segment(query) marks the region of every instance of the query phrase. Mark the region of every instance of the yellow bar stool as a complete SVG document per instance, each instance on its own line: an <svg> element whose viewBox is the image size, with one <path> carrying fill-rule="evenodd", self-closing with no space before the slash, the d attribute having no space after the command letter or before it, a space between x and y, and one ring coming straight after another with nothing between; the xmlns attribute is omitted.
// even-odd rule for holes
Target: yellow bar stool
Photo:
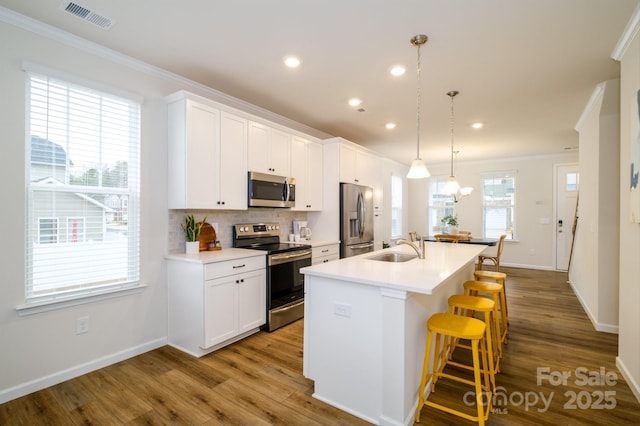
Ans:
<svg viewBox="0 0 640 426"><path fill-rule="evenodd" d="M426 405L472 421L477 421L479 425L483 425L488 418L491 407L492 396L488 372L487 353L485 342L486 325L483 321L473 318L447 313L436 313L427 320L427 336L421 381L418 397L418 405L416 413L416 422L420 421L421 408ZM473 386L475 390L477 410L476 416L430 401L425 396L425 388L431 379L431 392L435 392L435 385L438 378L445 378ZM447 336L459 339L469 339L471 344L474 381L443 372L447 354L444 349L440 352L441 340ZM430 373L429 365L431 344L435 338L435 347L433 367ZM487 404L484 409L483 390L486 392ZM480 361L482 355L482 366Z"/></svg>
<svg viewBox="0 0 640 426"><path fill-rule="evenodd" d="M493 342L498 342L500 337L497 320L495 314L495 301L484 297L471 296L458 294L449 297L448 301L449 313L472 317L474 312L483 312L486 326L485 336L488 354L492 354L488 358L489 376L491 383L493 392L496 392L495 376L499 371L500 354L496 345L495 348ZM467 349L471 349L471 347L460 343L458 339L448 338L444 350L449 353L447 364L470 370L474 367L455 361L451 360L453 352L456 347Z"/></svg>
<svg viewBox="0 0 640 426"><path fill-rule="evenodd" d="M467 281L462 284L466 295L477 296L481 293L490 294L496 306L495 307L494 313L499 320L498 331L499 329L499 348L500 354L502 357L502 345L507 343L508 327L508 319L505 307L506 301L504 294L504 286L495 282L481 281Z"/></svg>
<svg viewBox="0 0 640 426"><path fill-rule="evenodd" d="M506 292L506 280L507 276L504 272L499 272L480 270L475 270L474 273L474 279L480 281L494 281L498 283L503 285L503 289L505 297L505 311L507 315L508 320L508 309L506 301L507 301Z"/></svg>

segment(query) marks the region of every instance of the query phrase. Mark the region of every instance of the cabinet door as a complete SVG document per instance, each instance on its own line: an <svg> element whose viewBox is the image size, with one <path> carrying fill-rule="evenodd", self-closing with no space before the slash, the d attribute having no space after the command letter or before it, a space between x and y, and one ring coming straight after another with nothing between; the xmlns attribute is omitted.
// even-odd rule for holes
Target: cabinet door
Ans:
<svg viewBox="0 0 640 426"><path fill-rule="evenodd" d="M308 189L307 146L307 141L294 136L291 147L291 176L296 179L296 201L295 206L292 210L304 211L308 209Z"/></svg>
<svg viewBox="0 0 640 426"><path fill-rule="evenodd" d="M249 330L259 327L266 323L266 273L264 269L245 273L239 275L238 294L238 333L242 333Z"/></svg>
<svg viewBox="0 0 640 426"><path fill-rule="evenodd" d="M307 195L306 199L309 206L309 210L320 211L323 209L323 149L321 145L313 142L307 142L307 151L308 165L307 169L308 173L308 180L306 189Z"/></svg>
<svg viewBox="0 0 640 426"><path fill-rule="evenodd" d="M292 136L285 132L274 129L270 129L269 150L268 156L271 173L282 176L291 176L291 162L290 164L291 142Z"/></svg>
<svg viewBox="0 0 640 426"><path fill-rule="evenodd" d="M198 209L215 208L218 195L214 189L217 181L217 155L216 151L219 141L219 111L188 99L170 103L168 109L168 200L169 208L191 208Z"/></svg>
<svg viewBox="0 0 640 426"><path fill-rule="evenodd" d="M219 173L216 184L219 185L219 203L216 208L236 210L247 210L247 120L222 111L220 124Z"/></svg>
<svg viewBox="0 0 640 426"><path fill-rule="evenodd" d="M357 174L357 159L358 153L354 148L341 144L339 148L339 167L340 181L347 183L360 183Z"/></svg>
<svg viewBox="0 0 640 426"><path fill-rule="evenodd" d="M238 324L237 307L237 276L233 276L205 281L204 298L204 338L202 348L208 348L233 337L237 335Z"/></svg>
<svg viewBox="0 0 640 426"><path fill-rule="evenodd" d="M265 125L253 122L249 122L248 139L248 171L267 173L271 173L268 161L269 146L269 128Z"/></svg>

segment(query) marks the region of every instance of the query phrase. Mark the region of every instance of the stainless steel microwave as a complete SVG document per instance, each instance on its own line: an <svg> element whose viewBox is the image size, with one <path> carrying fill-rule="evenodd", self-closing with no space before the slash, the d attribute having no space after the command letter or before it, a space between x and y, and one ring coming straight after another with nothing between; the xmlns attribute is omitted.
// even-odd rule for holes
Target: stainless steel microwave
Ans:
<svg viewBox="0 0 640 426"><path fill-rule="evenodd" d="M295 206L295 179L291 177L285 177L256 172L248 172L248 205L251 207L270 207L283 208Z"/></svg>

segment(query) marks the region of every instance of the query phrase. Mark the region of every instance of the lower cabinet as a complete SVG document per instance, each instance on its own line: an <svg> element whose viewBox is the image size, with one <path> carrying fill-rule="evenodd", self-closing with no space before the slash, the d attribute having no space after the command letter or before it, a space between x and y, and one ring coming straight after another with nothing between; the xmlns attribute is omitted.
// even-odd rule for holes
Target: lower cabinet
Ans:
<svg viewBox="0 0 640 426"><path fill-rule="evenodd" d="M168 261L169 313L168 344L195 356L201 356L256 332L266 321L266 276L264 255L254 257L210 263L202 263L173 260Z"/></svg>
<svg viewBox="0 0 640 426"><path fill-rule="evenodd" d="M339 244L331 244L327 245L319 246L312 247L312 265L322 263L326 263L330 261L337 260L339 259Z"/></svg>

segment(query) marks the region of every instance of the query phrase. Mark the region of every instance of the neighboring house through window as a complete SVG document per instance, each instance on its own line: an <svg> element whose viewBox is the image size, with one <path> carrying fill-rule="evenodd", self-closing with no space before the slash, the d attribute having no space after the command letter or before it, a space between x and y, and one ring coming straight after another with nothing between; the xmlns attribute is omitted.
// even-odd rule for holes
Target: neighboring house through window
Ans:
<svg viewBox="0 0 640 426"><path fill-rule="evenodd" d="M429 187L428 229L431 235L440 232L442 226L441 219L448 215L455 216L455 204L452 196L443 194L444 187L449 176L436 176L430 178Z"/></svg>
<svg viewBox="0 0 640 426"><path fill-rule="evenodd" d="M26 296L27 302L57 300L61 297L75 297L137 285L139 278L139 139L140 103L34 73L28 73L28 102L29 134L27 140L27 189L28 195Z"/></svg>
<svg viewBox="0 0 640 426"><path fill-rule="evenodd" d="M485 238L499 238L503 233L507 235L506 239L514 239L516 232L515 203L516 185L516 171L509 171L505 172L498 172L486 173L482 175L483 207L483 230Z"/></svg>

